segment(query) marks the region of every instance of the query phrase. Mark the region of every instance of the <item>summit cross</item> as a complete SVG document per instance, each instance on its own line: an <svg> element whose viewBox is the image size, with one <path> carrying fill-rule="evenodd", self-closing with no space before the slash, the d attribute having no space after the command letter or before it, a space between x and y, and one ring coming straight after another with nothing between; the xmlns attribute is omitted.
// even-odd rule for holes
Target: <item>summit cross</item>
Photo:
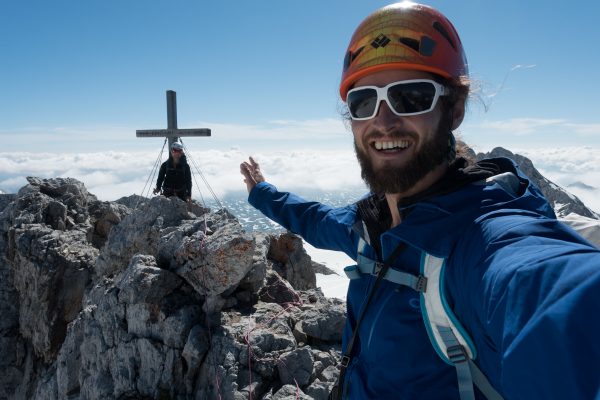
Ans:
<svg viewBox="0 0 600 400"><path fill-rule="evenodd" d="M172 144L177 141L181 137L188 137L211 136L211 130L207 128L189 129L177 129L177 115L176 92L171 90L166 91L167 105L167 129L140 130L136 130L136 137L164 137L168 138L169 150Z"/></svg>

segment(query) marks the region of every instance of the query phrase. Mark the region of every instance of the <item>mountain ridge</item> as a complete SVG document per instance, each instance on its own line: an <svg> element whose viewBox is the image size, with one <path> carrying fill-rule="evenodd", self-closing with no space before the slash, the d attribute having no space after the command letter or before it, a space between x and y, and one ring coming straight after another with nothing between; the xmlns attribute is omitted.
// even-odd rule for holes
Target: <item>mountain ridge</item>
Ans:
<svg viewBox="0 0 600 400"><path fill-rule="evenodd" d="M555 211L558 217L564 217L572 213L588 218L595 219L600 219L600 215L586 206L579 198L542 175L535 167L532 161L526 157L512 152L502 147L495 147L491 152L474 154L476 153L471 149L467 149L470 157L478 161L486 158L503 157L514 160L525 174L540 189Z"/></svg>
<svg viewBox="0 0 600 400"><path fill-rule="evenodd" d="M275 235L245 232L235 217L226 210L210 210L197 203L159 196L149 200L132 197L115 202L100 202L82 183L70 178L41 179L28 177L28 183L0 213L0 329L0 367L5 373L0 376L0 398L33 399L83 398L88 399L123 398L222 399L260 398L269 399L325 399L336 378L345 313L343 301L325 298L316 285L315 264L305 252L300 237L287 233Z"/></svg>

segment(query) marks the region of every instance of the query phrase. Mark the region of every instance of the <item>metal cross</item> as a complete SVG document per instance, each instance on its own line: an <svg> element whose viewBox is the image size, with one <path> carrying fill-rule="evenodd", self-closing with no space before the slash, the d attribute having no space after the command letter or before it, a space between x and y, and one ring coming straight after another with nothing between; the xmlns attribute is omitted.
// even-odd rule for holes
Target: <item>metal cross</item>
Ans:
<svg viewBox="0 0 600 400"><path fill-rule="evenodd" d="M136 130L136 137L167 137L168 139L169 151L172 144L177 141L181 137L188 137L211 136L211 130L207 128L191 129L177 129L177 115L176 92L171 90L166 91L167 105L167 109L168 129L142 130Z"/></svg>

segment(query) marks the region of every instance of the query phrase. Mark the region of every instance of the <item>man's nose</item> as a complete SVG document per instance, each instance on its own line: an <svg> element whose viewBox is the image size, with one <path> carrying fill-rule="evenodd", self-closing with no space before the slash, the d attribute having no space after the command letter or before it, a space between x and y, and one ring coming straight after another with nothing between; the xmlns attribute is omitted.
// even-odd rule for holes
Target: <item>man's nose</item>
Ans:
<svg viewBox="0 0 600 400"><path fill-rule="evenodd" d="M377 114L373 117L374 119L373 124L379 126L382 131L386 130L393 126L397 126L403 122L401 117L396 115L390 108L386 101L381 101Z"/></svg>

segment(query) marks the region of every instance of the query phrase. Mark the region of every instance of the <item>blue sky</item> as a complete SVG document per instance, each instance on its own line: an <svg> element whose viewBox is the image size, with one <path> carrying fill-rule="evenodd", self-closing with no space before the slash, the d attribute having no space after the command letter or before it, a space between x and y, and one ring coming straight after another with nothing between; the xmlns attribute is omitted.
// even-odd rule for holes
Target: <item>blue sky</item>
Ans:
<svg viewBox="0 0 600 400"><path fill-rule="evenodd" d="M240 2L172 1L3 1L0 6L0 134L14 139L27 132L45 132L67 152L73 137L60 132L80 130L83 137L98 131L123 130L123 136L134 133L125 129L160 128L166 124L164 97L167 89L177 90L180 127L204 122L231 124L265 124L277 120L304 121L338 117L337 89L344 50L354 29L365 16L388 1L266 1ZM597 2L575 5L542 1L429 1L455 23L465 45L473 77L483 84L484 100L492 105L487 112L475 101L463 130L477 142L503 144L502 133L524 146L549 139L598 145L600 134L597 94L600 87L596 71L600 61L600 32L596 19L600 12ZM510 73L503 90L491 99L510 70L517 65L536 67L517 69ZM515 138L510 132L512 120L523 132ZM9 150L17 150L20 142L5 144ZM30 142L28 149L43 151Z"/></svg>
<svg viewBox="0 0 600 400"><path fill-rule="evenodd" d="M180 1L102 0L0 1L0 162L22 152L62 154L108 152L159 151L160 139L135 139L135 129L166 128L165 90L177 90L179 127L212 127L213 138L188 139L189 146L199 151L236 149L241 155L259 152L267 156L270 151L317 150L321 149L351 152L351 137L340 122L338 86L344 52L351 34L364 17L389 1L332 0L225 2L184 0ZM600 118L598 107L600 51L599 5L595 2L577 3L538 1L437 0L425 2L439 9L453 21L465 46L473 79L481 83L481 101L473 101L461 131L464 139L480 151L499 146L526 151L536 162L536 149L544 148L544 163L553 150L569 146L571 154L578 154L577 148L587 148L586 159L600 157ZM0 189L14 186L20 177L0 173Z"/></svg>

